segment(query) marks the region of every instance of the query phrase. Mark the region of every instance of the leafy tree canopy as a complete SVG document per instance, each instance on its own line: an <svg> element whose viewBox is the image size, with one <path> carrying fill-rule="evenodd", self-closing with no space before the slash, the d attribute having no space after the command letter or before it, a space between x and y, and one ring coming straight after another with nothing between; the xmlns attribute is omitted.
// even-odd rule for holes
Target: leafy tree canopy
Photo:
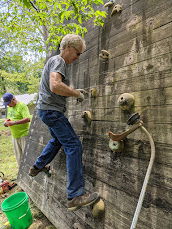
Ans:
<svg viewBox="0 0 172 229"><path fill-rule="evenodd" d="M55 50L59 44L63 36L69 33L74 33L79 34L83 36L87 31L86 27L82 25L87 21L91 20L95 25L102 26L103 24L103 19L106 15L105 11L98 10L98 5L103 4L103 0L31 0L10 0L6 1L0 0L2 1L1 5L0 26L2 28L0 31L0 36L4 39L11 43L11 45L17 45L27 52L28 49L33 50L40 52L44 51L47 53L54 49Z"/></svg>
<svg viewBox="0 0 172 229"><path fill-rule="evenodd" d="M29 61L25 61L22 56L18 53L11 52L7 52L2 58L1 56L0 69L0 95L1 95L8 91L9 92L16 94L29 93L33 93L38 91L38 86L41 75L42 68L44 63L43 60L39 60L38 62L32 63Z"/></svg>
<svg viewBox="0 0 172 229"><path fill-rule="evenodd" d="M41 58L39 62L31 63L31 61L26 61L24 57L29 56L31 52L35 52L37 57L42 53L46 53L47 56L51 55L52 51L56 50L63 36L69 33L75 33L83 36L88 31L84 25L88 21L92 21L94 25L101 26L104 24L103 20L107 13L98 9L99 5L103 4L103 0L1 0L0 19L0 50L1 48L0 57L0 93L1 95L7 91L17 94L18 93L30 93L37 92L41 73L44 64Z"/></svg>

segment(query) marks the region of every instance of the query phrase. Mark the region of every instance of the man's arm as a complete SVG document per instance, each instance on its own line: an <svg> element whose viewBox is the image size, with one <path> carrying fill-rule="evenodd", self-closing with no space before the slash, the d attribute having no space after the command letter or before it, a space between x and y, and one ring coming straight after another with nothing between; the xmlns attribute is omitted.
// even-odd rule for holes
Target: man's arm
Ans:
<svg viewBox="0 0 172 229"><path fill-rule="evenodd" d="M52 72L50 74L49 85L50 83L50 89L53 93L63 96L68 96L79 97L80 95L80 91L72 88L68 86L64 83L62 81L62 75L60 73Z"/></svg>
<svg viewBox="0 0 172 229"><path fill-rule="evenodd" d="M18 124L24 124L30 122L30 118L23 118L23 119L15 121L16 126Z"/></svg>
<svg viewBox="0 0 172 229"><path fill-rule="evenodd" d="M15 121L7 120L4 122L4 126L6 126L6 127L20 124L24 124L30 122L30 118L26 118L19 120Z"/></svg>

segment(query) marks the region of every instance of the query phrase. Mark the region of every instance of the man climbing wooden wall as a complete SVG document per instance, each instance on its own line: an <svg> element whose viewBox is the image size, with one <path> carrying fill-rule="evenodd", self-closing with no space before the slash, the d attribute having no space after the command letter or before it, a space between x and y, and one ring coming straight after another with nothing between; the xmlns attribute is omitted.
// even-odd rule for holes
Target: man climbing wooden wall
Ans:
<svg viewBox="0 0 172 229"><path fill-rule="evenodd" d="M19 177L21 186L49 219L57 228L64 229L74 228L74 224L79 223L82 228L91 229L126 229L130 227L150 157L150 147L148 139L139 129L128 136L124 143L124 150L120 153L112 152L109 148L109 139L107 134L110 130L119 133L128 128L126 123L129 116L118 107L117 100L122 93L131 93L135 98L134 112L140 113L145 126L153 137L156 148L156 157L138 222L137 228L144 229L170 229L172 224L172 175L172 145L171 141L172 135L172 120L171 116L172 106L171 94L172 86L172 5L170 0L131 0L122 0L118 2L122 7L122 11L111 14L113 6L106 8L108 15L103 28L94 28L88 25L89 32L86 36L87 51L82 54L79 60L71 66L70 71L72 75L72 84L77 88L83 88L89 92L87 99L81 104L76 104L75 100L70 99L68 105L68 117L81 139L83 144L84 152L83 156L85 169L86 189L98 191L105 202L105 215L99 219L93 218L89 207L83 208L73 213L67 211L65 188L66 183L65 160L64 152L60 152L51 165L53 175L49 178L43 173L34 178L28 177L28 170L48 139L47 130L43 124L37 118L35 113L31 128L30 137L20 171ZM92 115L92 120L89 126L82 118L83 111L90 111ZM109 58L105 59L99 57L102 49L109 52ZM94 88L98 89L96 96L92 96L90 91Z"/></svg>

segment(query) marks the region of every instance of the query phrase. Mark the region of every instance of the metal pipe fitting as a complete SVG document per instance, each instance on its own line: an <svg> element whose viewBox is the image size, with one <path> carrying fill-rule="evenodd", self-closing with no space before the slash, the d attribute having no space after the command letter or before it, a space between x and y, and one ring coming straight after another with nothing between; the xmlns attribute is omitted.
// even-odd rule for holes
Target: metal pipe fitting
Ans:
<svg viewBox="0 0 172 229"><path fill-rule="evenodd" d="M143 125L143 123L140 119L140 115L137 113L136 113L132 115L131 116L127 122L127 124L132 125L132 127L126 131L120 134L115 134L111 132L109 132L109 137L114 141L120 141L122 140L131 133L133 132L140 127L147 136L149 140L151 147L151 155L149 163L145 177L140 194L139 198L134 215L130 229L135 229L137 224L138 219L141 209L145 194L147 186L150 176L155 158L155 145L153 140L150 134Z"/></svg>

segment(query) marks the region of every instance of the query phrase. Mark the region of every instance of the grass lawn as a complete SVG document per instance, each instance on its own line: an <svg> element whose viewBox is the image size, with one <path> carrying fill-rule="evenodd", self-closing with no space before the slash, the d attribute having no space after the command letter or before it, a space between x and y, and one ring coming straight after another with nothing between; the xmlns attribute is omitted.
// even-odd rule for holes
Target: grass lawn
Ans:
<svg viewBox="0 0 172 229"><path fill-rule="evenodd" d="M10 131L8 127L4 127L1 122L0 125L0 171L4 173L6 179L14 179L17 177L17 173L18 171L16 159L14 153L12 144Z"/></svg>
<svg viewBox="0 0 172 229"><path fill-rule="evenodd" d="M0 123L0 172L3 172L5 176L4 176L3 180L7 180L10 181L17 178L17 173L18 171L17 164L13 150L12 142L11 140L11 136L9 128L3 126L2 120ZM0 211L0 226L2 226L7 220L4 214ZM9 195L10 195L11 190L8 194L0 195L0 205L4 199L5 198ZM0 190L0 194L1 192L3 190Z"/></svg>
<svg viewBox="0 0 172 229"><path fill-rule="evenodd" d="M11 139L10 129L8 127L4 127L2 119L0 119L0 172L3 172L5 176L2 180L6 180L10 181L13 180L17 178L18 169L16 159L14 154L13 147ZM28 228L33 229L39 229L37 228L44 229L56 229L41 212L34 204L30 199L30 205L32 214L34 219L33 224ZM17 186L12 189L4 194L2 193L2 189L0 186L0 206L3 201L3 200L7 198L14 193L20 191L22 191L19 186ZM0 209L0 228L8 221L5 215L1 210L1 207ZM9 228L11 227L6 227Z"/></svg>

